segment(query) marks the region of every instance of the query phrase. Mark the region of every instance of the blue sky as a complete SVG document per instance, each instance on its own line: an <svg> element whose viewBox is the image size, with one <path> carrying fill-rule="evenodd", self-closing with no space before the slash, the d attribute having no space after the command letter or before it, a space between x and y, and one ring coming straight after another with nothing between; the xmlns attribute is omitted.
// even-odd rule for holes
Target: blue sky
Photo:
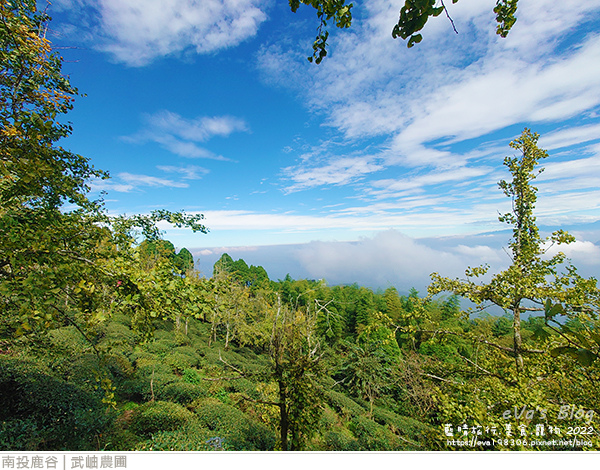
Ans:
<svg viewBox="0 0 600 470"><path fill-rule="evenodd" d="M423 284L431 271L458 276L466 266L488 262L501 268L508 260L502 249L509 236L496 218L511 205L498 189L497 182L509 176L501 162L514 153L507 144L527 127L541 134L540 145L551 152L539 180L538 222L548 231L568 227L579 239L567 252L586 275L600 270L600 0L521 0L517 23L506 40L495 35L494 0L463 0L448 7L459 34L455 34L443 15L427 23L422 43L410 49L390 34L403 1L354 1L352 28L330 33L328 57L318 66L307 61L318 23L315 11L307 6L292 14L285 0L55 0L48 11L54 18L49 36L66 60L64 70L82 93L69 117L75 132L63 145L90 158L96 167L110 171L111 180L92 182L93 192L106 191L106 209L113 214L145 213L158 208L204 213L210 233L206 235L164 227L176 246L190 248L207 274L222 251L264 266L274 279L282 276L325 278L332 283L356 281L371 286Z"/></svg>

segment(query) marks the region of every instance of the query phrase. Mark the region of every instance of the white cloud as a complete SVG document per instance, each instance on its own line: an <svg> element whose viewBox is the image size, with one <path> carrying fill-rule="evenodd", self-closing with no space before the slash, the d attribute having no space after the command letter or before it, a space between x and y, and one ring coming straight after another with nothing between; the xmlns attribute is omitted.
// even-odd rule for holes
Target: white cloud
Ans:
<svg viewBox="0 0 600 470"><path fill-rule="evenodd" d="M600 35L589 39L582 48L562 59L544 63L530 64L515 57L508 60L500 60L492 54L484 67L467 67L463 73L460 82L440 87L427 98L418 116L394 138L393 148L405 154L416 146L441 138L457 141L478 137L519 122L538 122L564 120L600 105ZM406 158L414 159L413 154Z"/></svg>
<svg viewBox="0 0 600 470"><path fill-rule="evenodd" d="M425 236L434 233L470 233L485 230L499 230L504 228L497 220L495 206L491 212L487 206L474 210L470 208L452 210L437 206L435 197L430 197L423 200L412 202L399 201L392 207L378 204L330 211L326 214L307 215L296 213L269 213L239 210L202 211L206 219L206 223L214 233L222 233L230 231L241 231L245 237L251 236L252 232L263 233L270 232L292 234L307 234L319 232L326 236L333 233L344 233L347 240L364 233L370 233L395 227L402 227L403 232L415 236ZM414 207L420 207L420 211L413 211ZM261 244L271 243L265 239Z"/></svg>
<svg viewBox="0 0 600 470"><path fill-rule="evenodd" d="M490 268L488 276L498 273L510 264L510 259L502 247L506 244L503 236L455 237L424 239L411 238L396 230L385 230L355 241L316 241L300 244L265 246L224 246L201 249L194 249L187 245L194 253L207 275L212 274L212 265L223 253L242 258L248 263L265 267L271 279L281 279L289 272L293 278L325 279L330 285L356 283L374 288L396 287L406 293L412 286L424 294L430 282L430 274L437 271L441 276L464 278L465 268L488 264ZM585 241L570 245L568 254L582 276L587 277L594 275L600 262L600 245Z"/></svg>
<svg viewBox="0 0 600 470"><path fill-rule="evenodd" d="M200 117L193 119L184 119L179 115L168 110L164 110L154 114L146 115L145 119L151 130L158 130L181 139L198 142L204 142L215 136L227 137L234 132L247 131L246 123L241 119L230 116Z"/></svg>
<svg viewBox="0 0 600 470"><path fill-rule="evenodd" d="M553 256L560 252L564 253L572 262L574 266L579 266L583 265L588 266L600 266L600 247L592 242L583 240L577 240L576 242L566 245L554 245L550 247L547 252L547 256Z"/></svg>
<svg viewBox="0 0 600 470"><path fill-rule="evenodd" d="M541 181L548 180L552 180L572 178L577 178L576 185L581 188L594 187L598 187L598 184L588 185L584 185L586 178L597 181L600 176L600 154L592 157L582 158L558 162L541 163L544 167L544 171L540 177Z"/></svg>
<svg viewBox="0 0 600 470"><path fill-rule="evenodd" d="M395 179L372 181L371 184L374 188L380 189L379 191L375 190L371 192L381 197L391 195L401 192L405 195L415 192L422 192L425 187L430 186L438 186L447 183L464 182L476 178L480 178L490 173L491 169L484 167L473 168L465 167L447 170L437 170L413 177L406 177Z"/></svg>
<svg viewBox="0 0 600 470"><path fill-rule="evenodd" d="M594 0L584 5L573 0L557 3L550 0L539 0L520 7L518 21L506 40L494 35L493 1L464 1L450 7L460 35L452 35L446 18L431 19L425 29L423 42L408 51L404 42L391 40L389 36L398 7L395 1L373 0L362 6L367 12L364 18L356 19L350 32L336 32L331 40L330 54L317 70L296 64L296 55L277 44L267 49L270 61L279 66L262 70L281 82L301 84L309 107L325 114L328 124L343 133L347 139L354 141L374 136L389 138L391 153L396 154L395 163L407 166L445 166L462 161L463 157L439 147L439 142L459 142L479 137L515 124L560 121L592 109L600 104L600 36L591 34L579 38L579 45L565 47L559 40L578 24L597 14L600 0Z"/></svg>
<svg viewBox="0 0 600 470"><path fill-rule="evenodd" d="M189 165L184 167L180 167L167 165L160 165L156 168L167 173L172 173L181 174L183 179L189 180L193 180L200 179L205 175L209 173L209 170L198 166L193 165Z"/></svg>
<svg viewBox="0 0 600 470"><path fill-rule="evenodd" d="M156 187L163 187L184 188L190 186L186 183L178 182L171 180L147 175L133 174L125 172L122 172L117 175L119 179L135 187L143 186Z"/></svg>
<svg viewBox="0 0 600 470"><path fill-rule="evenodd" d="M133 143L142 143L150 141L160 144L164 148L177 155L188 158L201 158L219 160L230 160L214 153L198 145L209 140L214 137L227 137L235 132L247 132L248 128L244 120L232 116L198 117L194 119L186 119L175 113L165 110L143 116L145 127L134 135L123 137L125 141Z"/></svg>
<svg viewBox="0 0 600 470"><path fill-rule="evenodd" d="M342 185L357 181L372 173L379 171L384 168L380 164L376 163L374 157L342 157L329 161L326 165L317 167L302 165L304 166L289 167L282 170L292 182L293 181L292 185L286 188L286 192L292 192L313 187L327 185Z"/></svg>
<svg viewBox="0 0 600 470"><path fill-rule="evenodd" d="M191 250L200 256L200 263L208 274L210 268L223 252L243 258L248 264L263 265L272 279L283 278L287 272L294 278L325 279L330 285L355 283L375 288L393 286L406 292L413 286L424 294L432 272L439 272L442 276L455 277L463 277L465 269L469 266L477 266L489 262L495 270L502 269L507 262L507 257L500 259L495 249L481 245L477 250L471 251L456 248L462 239L455 240L450 248L431 242L425 243L417 239L411 238L396 230L385 230L368 237L361 238L357 241L314 241L309 243L289 245L254 247L225 247Z"/></svg>
<svg viewBox="0 0 600 470"><path fill-rule="evenodd" d="M482 245L471 246L463 245L458 245L455 249L456 253L475 259L479 260L478 264L495 263L506 261L506 256L501 255L505 253L500 253L499 251L488 246Z"/></svg>
<svg viewBox="0 0 600 470"><path fill-rule="evenodd" d="M408 290L416 282L420 287L428 282L430 273L441 270L451 275L463 274L465 266L459 256L430 248L398 232L386 231L378 234L371 238L364 238L356 242L314 242L297 247L293 255L311 278L323 278L334 284L357 282L362 285L401 286Z"/></svg>
<svg viewBox="0 0 600 470"><path fill-rule="evenodd" d="M126 172L119 172L116 176L106 180L96 180L92 181L90 186L92 191L110 191L126 193L139 190L144 187L163 188L185 188L190 187L188 183L142 174L134 174Z"/></svg>
<svg viewBox="0 0 600 470"><path fill-rule="evenodd" d="M205 54L235 46L255 35L259 27L267 17L260 2L255 0L100 0L96 2L85 1L85 6L92 9L96 30L93 36L94 47L108 53L117 61L133 66L143 66L159 58L193 51L199 54ZM61 0L63 8L65 3L82 8L82 2Z"/></svg>
<svg viewBox="0 0 600 470"><path fill-rule="evenodd" d="M539 143L542 148L549 150L561 148L600 139L600 124L593 124L591 125L587 125L563 129L560 129L550 133L542 135L539 140Z"/></svg>

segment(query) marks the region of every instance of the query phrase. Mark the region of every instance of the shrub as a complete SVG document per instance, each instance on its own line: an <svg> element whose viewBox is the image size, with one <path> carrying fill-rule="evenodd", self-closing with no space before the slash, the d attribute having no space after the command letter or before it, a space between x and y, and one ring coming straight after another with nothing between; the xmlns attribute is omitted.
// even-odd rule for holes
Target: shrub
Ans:
<svg viewBox="0 0 600 470"><path fill-rule="evenodd" d="M120 353L115 352L109 354L104 357L104 361L106 366L110 371L113 376L124 377L129 377L134 373L134 369L131 363L128 358L124 355Z"/></svg>
<svg viewBox="0 0 600 470"><path fill-rule="evenodd" d="M342 393L330 390L326 392L326 398L329 405L336 411L343 416L354 417L362 416L367 414L367 410L360 405L355 401Z"/></svg>
<svg viewBox="0 0 600 470"><path fill-rule="evenodd" d="M393 434L390 430L365 417L355 417L349 424L349 428L357 440L360 450L375 451L393 451L400 450L400 443L398 437Z"/></svg>
<svg viewBox="0 0 600 470"><path fill-rule="evenodd" d="M138 358L135 365L136 367L136 376L149 378L153 375L169 375L173 376L171 368L166 364L162 362L157 358L153 356L143 356Z"/></svg>
<svg viewBox="0 0 600 470"><path fill-rule="evenodd" d="M240 410L230 405L224 404L215 399L209 398L196 403L195 411L200 424L217 434L225 439L225 449L235 451L260 451L273 450L277 439L275 433L262 423L252 420Z"/></svg>
<svg viewBox="0 0 600 470"><path fill-rule="evenodd" d="M100 361L96 355L92 353L88 353L70 357L61 367L63 376L70 381L68 382L75 384L88 390L93 390L97 384L93 372L101 370L101 365Z"/></svg>
<svg viewBox="0 0 600 470"><path fill-rule="evenodd" d="M330 407L326 407L321 415L319 423L319 428L323 430L327 430L332 428L337 425L339 420L337 415Z"/></svg>
<svg viewBox="0 0 600 470"><path fill-rule="evenodd" d="M200 358L200 356L196 350L193 347L185 345L186 346L180 346L174 349L174 353L175 352L188 356L195 361L198 362Z"/></svg>
<svg viewBox="0 0 600 470"><path fill-rule="evenodd" d="M127 328L131 328L132 324L131 318L129 315L118 313L112 315L111 319L111 323L117 323L129 327Z"/></svg>
<svg viewBox="0 0 600 470"><path fill-rule="evenodd" d="M41 372L32 364L0 357L0 420L2 424L0 431L0 450L23 451L66 451L93 450L97 448L99 438L110 426L114 418L101 403L101 396L93 394Z"/></svg>
<svg viewBox="0 0 600 470"><path fill-rule="evenodd" d="M324 445L326 451L357 451L361 450L357 441L347 429L343 428L338 428L326 432L323 437Z"/></svg>
<svg viewBox="0 0 600 470"><path fill-rule="evenodd" d="M195 419L194 414L181 405L175 403L163 401L157 401L155 402L148 402L140 406L133 411L131 418L130 430L136 434L148 437L152 434L161 431L172 431L189 424Z"/></svg>
<svg viewBox="0 0 600 470"><path fill-rule="evenodd" d="M423 450L423 443L427 441L427 435L435 432L431 427L414 419L407 417L398 415L384 408L374 407L373 412L373 419L379 424L388 426L399 435L402 434L404 440L402 446L402 450Z"/></svg>
<svg viewBox="0 0 600 470"><path fill-rule="evenodd" d="M192 368L188 368L183 371L182 378L182 380L187 383L192 384L198 385L202 383L203 381L200 374L198 370Z"/></svg>
<svg viewBox="0 0 600 470"><path fill-rule="evenodd" d="M99 345L105 348L108 347L118 347L126 349L131 349L139 338L129 327L121 323L115 322L114 321L107 324L104 330L102 339Z"/></svg>
<svg viewBox="0 0 600 470"><path fill-rule="evenodd" d="M192 343L191 342L190 338L185 334L179 331L175 331L174 334L174 339L177 344L181 346L188 346Z"/></svg>
<svg viewBox="0 0 600 470"><path fill-rule="evenodd" d="M231 380L227 386L226 389L228 392L242 394L242 395L257 399L260 398L260 394L256 391L256 384L244 378L236 380Z"/></svg>
<svg viewBox="0 0 600 470"><path fill-rule="evenodd" d="M177 352L173 352L167 356L164 361L166 365L170 367L173 372L180 375L187 369L197 365L198 361L192 357Z"/></svg>
<svg viewBox="0 0 600 470"><path fill-rule="evenodd" d="M160 398L166 387L169 385L177 382L178 378L167 369L168 373L158 372L152 374L152 370L146 370L142 373L138 371L133 378L129 379L123 380L117 392L121 397L136 401L147 401L156 398Z"/></svg>
<svg viewBox="0 0 600 470"><path fill-rule="evenodd" d="M82 335L74 326L67 326L49 331L48 335L53 347L67 355L80 353L90 349L90 345Z"/></svg>
<svg viewBox="0 0 600 470"><path fill-rule="evenodd" d="M174 341L164 339L166 340L155 340L145 345L145 349L149 352L153 354L160 355L164 356L170 353L174 348L179 345Z"/></svg>
<svg viewBox="0 0 600 470"><path fill-rule="evenodd" d="M160 431L153 434L150 439L144 441L137 444L134 450L139 451L206 451L214 449L209 445L209 440L212 436L208 430L194 423L173 431Z"/></svg>
<svg viewBox="0 0 600 470"><path fill-rule="evenodd" d="M208 394L208 388L202 384L193 384L182 381L172 383L168 384L159 390L157 396L160 400L171 401L185 405L190 403L197 399L206 397Z"/></svg>

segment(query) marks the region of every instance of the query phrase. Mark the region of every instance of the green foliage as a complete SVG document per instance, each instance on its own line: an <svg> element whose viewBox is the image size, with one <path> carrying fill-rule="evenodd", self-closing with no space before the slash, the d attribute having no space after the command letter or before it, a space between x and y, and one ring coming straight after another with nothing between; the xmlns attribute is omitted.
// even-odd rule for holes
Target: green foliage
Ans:
<svg viewBox="0 0 600 470"><path fill-rule="evenodd" d="M512 332L513 323L512 319L508 316L504 315L504 316L498 318L494 323L492 327L492 332L496 337L500 337L508 335Z"/></svg>
<svg viewBox="0 0 600 470"><path fill-rule="evenodd" d="M83 390L40 371L38 367L28 363L0 357L0 451L15 451L82 450L96 448L101 435L108 430L113 418L103 405L100 396Z"/></svg>
<svg viewBox="0 0 600 470"><path fill-rule="evenodd" d="M190 404L199 399L208 396L208 388L203 383L195 384L177 381L177 382L167 384L162 389L157 392L157 398L166 401L170 401L184 405Z"/></svg>
<svg viewBox="0 0 600 470"><path fill-rule="evenodd" d="M172 431L158 431L152 434L151 438L135 444L134 450L139 451L206 451L213 450L209 443L209 438L214 437L210 431L194 422L190 424Z"/></svg>
<svg viewBox="0 0 600 470"><path fill-rule="evenodd" d="M367 347L361 347L357 345L348 344L349 351L344 366L340 369L341 381L350 393L353 392L362 398L369 400L370 406L370 412L372 412L374 401L388 384L390 379L390 362L392 358L388 356L383 348L379 347L379 343L369 343Z"/></svg>
<svg viewBox="0 0 600 470"><path fill-rule="evenodd" d="M439 16L445 10L445 6L436 7L436 0L406 0L405 5L401 8L398 23L393 27L392 34L393 38L401 37L403 39L410 38L406 46L410 48L416 43L420 43L422 39L422 35L418 33L425 25L429 18ZM453 0L454 4L458 0Z"/></svg>
<svg viewBox="0 0 600 470"><path fill-rule="evenodd" d="M423 37L420 32L431 17L436 17L445 12L455 32L458 33L443 1L439 7L437 0L406 0L400 10L399 18L392 30L392 38L408 39L406 47L410 48L422 41ZM327 54L327 40L329 36L327 29L327 21L333 19L335 26L343 29L351 27L352 17L351 9L353 4L345 4L345 0L288 0L293 13L299 8L300 3L311 6L316 9L320 21L317 31L317 36L313 44L313 55L308 58L309 62L321 63ZM517 20L516 16L518 0L497 0L496 5L493 10L496 15L497 27L497 34L505 39ZM452 0L453 5L459 0Z"/></svg>
<svg viewBox="0 0 600 470"><path fill-rule="evenodd" d="M261 266L248 266L246 262L242 259L234 261L226 252L221 257L215 264L213 268L213 278L217 278L225 276L232 281L247 287L252 287L254 292L261 287L267 286L270 282L266 270Z"/></svg>
<svg viewBox="0 0 600 470"><path fill-rule="evenodd" d="M549 299L564 299L571 296L572 301L580 303L593 286L587 285L587 289L567 287L571 285L583 286L573 267L567 266L566 271L559 270L565 259L565 255L561 252L551 257L544 257L546 243L567 244L573 242L574 238L563 231L557 231L544 240L540 235L533 212L537 198L537 190L531 183L542 170L536 170L539 161L547 157L547 153L537 146L539 135L525 129L519 138L511 143L511 147L521 152L520 157L506 157L504 161L512 176L512 181L500 181L499 186L512 201L513 210L500 216L498 220L513 226L513 236L509 244L512 262L508 269L493 276L490 282L485 284L479 284L473 281L487 273L487 266L466 269L466 281L443 278L436 273L432 274L432 283L429 288L430 294L435 294L445 290L466 297L482 308L492 304L510 312L512 317L512 348L507 348L515 359L516 373L521 373L524 366L524 355L533 354L524 346L521 330L521 315L530 308L527 303L541 306Z"/></svg>
<svg viewBox="0 0 600 470"><path fill-rule="evenodd" d="M193 256L189 250L185 248L183 248L176 254L175 258L174 263L178 271L182 273L186 273L194 268L194 263Z"/></svg>
<svg viewBox="0 0 600 470"><path fill-rule="evenodd" d="M342 451L347 452L360 451L359 443L350 430L343 428L338 429L333 429L325 432L323 438L323 450L328 451Z"/></svg>
<svg viewBox="0 0 600 470"><path fill-rule="evenodd" d="M186 248L182 248L177 254L175 248L170 241L161 239L147 239L142 242L138 248L141 264L147 268L155 267L160 260L167 261L171 263L175 271L180 274L184 274L193 269L194 265L193 255Z"/></svg>
<svg viewBox="0 0 600 470"><path fill-rule="evenodd" d="M132 415L130 425L130 430L136 434L143 436L149 436L154 433L161 431L172 431L183 427L191 423L195 418L194 414L181 405L175 403L164 401L157 401L155 402L148 402L135 409Z"/></svg>
<svg viewBox="0 0 600 470"><path fill-rule="evenodd" d="M327 403L341 416L354 417L366 415L368 411L349 397L342 393L331 390L326 392Z"/></svg>
<svg viewBox="0 0 600 470"><path fill-rule="evenodd" d="M260 451L273 450L276 442L275 433L263 424L252 420L243 412L237 408L214 399L207 399L194 406L200 424L224 439L224 450L247 451Z"/></svg>
<svg viewBox="0 0 600 470"><path fill-rule="evenodd" d="M496 5L493 12L496 13L496 20L498 24L497 31L496 31L498 35L504 38L506 37L516 21L516 16L518 0L497 0Z"/></svg>
<svg viewBox="0 0 600 470"><path fill-rule="evenodd" d="M178 375L182 374L184 370L197 365L197 360L192 357L188 355L175 352L172 353L167 355L164 361L165 364L171 367L172 371Z"/></svg>
<svg viewBox="0 0 600 470"><path fill-rule="evenodd" d="M435 443L431 441L430 437L434 432L434 428L415 419L408 417L398 415L388 409L376 406L373 410L373 420L382 426L386 426L394 433L401 437L401 450L421 450L427 448L435 448Z"/></svg>
<svg viewBox="0 0 600 470"><path fill-rule="evenodd" d="M345 0L289 0L290 7L292 12L296 12L299 7L300 3L311 6L316 9L320 24L319 24L317 36L313 44L313 55L307 59L312 62L319 64L327 54L326 47L329 34L325 29L327 25L327 21L333 20L336 27L343 28L347 28L350 26L352 19L351 9L354 4L345 4Z"/></svg>
<svg viewBox="0 0 600 470"><path fill-rule="evenodd" d="M373 451L395 451L402 450L400 447L400 439L386 427L379 425L374 421L360 416L353 418L349 425L349 428L357 440L357 444L360 450Z"/></svg>

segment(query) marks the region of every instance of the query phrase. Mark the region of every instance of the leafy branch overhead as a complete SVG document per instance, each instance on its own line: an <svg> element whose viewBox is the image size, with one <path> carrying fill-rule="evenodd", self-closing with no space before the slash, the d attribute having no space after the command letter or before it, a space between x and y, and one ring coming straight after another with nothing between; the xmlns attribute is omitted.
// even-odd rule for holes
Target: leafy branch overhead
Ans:
<svg viewBox="0 0 600 470"><path fill-rule="evenodd" d="M421 32L430 18L440 16L444 11L451 24L454 32L458 32L443 0L406 0L400 10L399 18L392 30L392 37L408 40L406 47L410 48L423 40ZM299 7L301 3L316 8L319 21L316 38L313 44L313 55L308 58L309 62L321 63L327 54L327 41L329 34L327 27L327 22L333 19L335 26L343 29L351 27L353 3L346 4L344 0L289 0L291 10L295 13ZM497 0L496 5L493 10L496 15L497 28L496 33L505 39L517 20L516 16L518 0ZM460 0L451 0L454 5Z"/></svg>
<svg viewBox="0 0 600 470"><path fill-rule="evenodd" d="M311 6L317 10L317 14L320 22L317 31L317 35L313 45L313 55L307 60L319 64L327 54L326 50L329 33L326 29L327 22L333 20L336 27L342 28L346 28L350 27L352 19L351 9L354 5L351 3L346 5L344 0L289 0L289 4L291 9L294 13L299 9L300 3Z"/></svg>

